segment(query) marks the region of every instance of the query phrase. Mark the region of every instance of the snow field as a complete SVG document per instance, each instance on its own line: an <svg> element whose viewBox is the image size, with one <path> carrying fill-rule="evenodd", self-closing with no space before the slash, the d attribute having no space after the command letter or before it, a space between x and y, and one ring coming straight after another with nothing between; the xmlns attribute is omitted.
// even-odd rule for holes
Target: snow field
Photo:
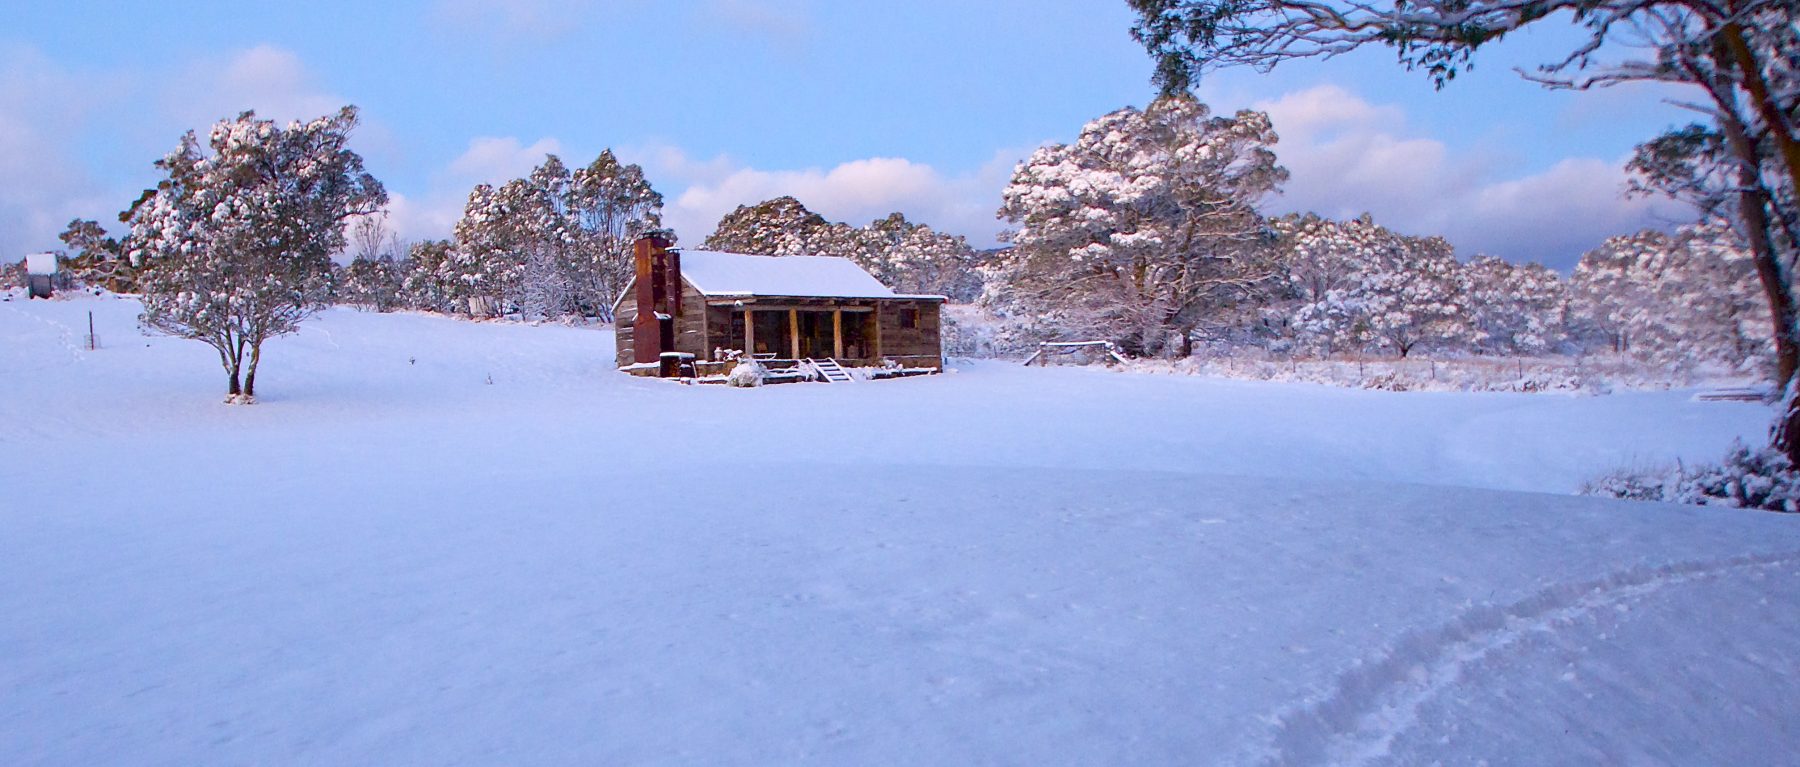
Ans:
<svg viewBox="0 0 1800 767"><path fill-rule="evenodd" d="M1769 417L1760 405L1694 402L1683 391L1600 396L1393 393L978 363L946 376L849 386L687 387L611 374L610 332L333 311L267 348L257 407L222 406L223 376L201 344L135 336L126 299L0 304L0 481L9 491L0 533L0 751L19 764L363 763L1064 764L1125 763L1777 763L1800 748L1790 711L1799 663L1800 532L1790 516L1561 496L1589 475L1625 462L1715 458L1733 437L1757 438ZM94 310L104 347L89 353L72 341Z"/></svg>

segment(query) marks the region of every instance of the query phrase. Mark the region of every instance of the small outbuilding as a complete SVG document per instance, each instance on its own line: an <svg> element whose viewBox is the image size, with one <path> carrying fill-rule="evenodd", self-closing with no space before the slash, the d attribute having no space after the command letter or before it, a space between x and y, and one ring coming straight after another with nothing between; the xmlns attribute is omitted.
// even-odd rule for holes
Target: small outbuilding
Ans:
<svg viewBox="0 0 1800 767"><path fill-rule="evenodd" d="M54 278L57 271L57 258L55 253L29 253L26 258L27 290L29 298L51 298L54 293Z"/></svg>
<svg viewBox="0 0 1800 767"><path fill-rule="evenodd" d="M670 248L666 240L653 237L638 240L634 250L636 274L614 306L618 367L640 374L687 375L723 372L725 361L740 353L776 363L819 361L846 367L879 366L924 372L942 370L941 313L944 296L897 294L849 259L829 256L763 256ZM676 372L665 361L665 355L690 368Z"/></svg>

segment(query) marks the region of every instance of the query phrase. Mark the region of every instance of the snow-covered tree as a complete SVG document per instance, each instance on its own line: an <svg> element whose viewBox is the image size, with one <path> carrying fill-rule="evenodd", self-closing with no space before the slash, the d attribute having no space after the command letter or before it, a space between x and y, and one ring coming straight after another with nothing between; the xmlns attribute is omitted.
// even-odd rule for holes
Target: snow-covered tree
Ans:
<svg viewBox="0 0 1800 767"><path fill-rule="evenodd" d="M1679 262L1671 270L1685 276L1680 281L1664 281L1664 302L1691 316L1693 331L1672 342L1682 358L1713 359L1753 373L1775 373L1775 344L1768 331L1772 321L1755 265L1755 256L1734 227L1723 225L1700 225L1684 227L1677 232Z"/></svg>
<svg viewBox="0 0 1800 767"><path fill-rule="evenodd" d="M999 214L1017 227L1002 272L1004 285L989 291L990 305L1003 314L1039 316L1050 334L1112 339L1134 353L1189 353L1196 329L1211 318L1248 309L1247 291L1275 274L1268 260L1270 233L1255 206L1287 177L1270 148L1277 141L1266 114L1246 110L1231 117L1213 117L1206 105L1185 96L1157 100L1145 109L1125 108L1087 123L1075 143L1042 147L1016 168Z"/></svg>
<svg viewBox="0 0 1800 767"><path fill-rule="evenodd" d="M140 267L145 326L212 345L228 375L228 402L253 402L256 372L265 340L292 332L324 303L333 254L344 249L346 220L375 210L387 201L382 185L363 170L363 160L345 145L358 116L354 107L346 107L336 114L283 127L248 112L214 126L204 147L193 132L184 135L177 149L156 164L167 176L128 213L132 262Z"/></svg>
<svg viewBox="0 0 1800 767"><path fill-rule="evenodd" d="M1659 363L1685 365L1708 361L1756 369L1769 359L1767 303L1762 302L1750 252L1728 227L1695 226L1683 228L1673 236L1653 230L1613 238L1583 256L1570 280L1571 316L1576 330L1603 348Z"/></svg>
<svg viewBox="0 0 1800 767"><path fill-rule="evenodd" d="M1399 260L1382 269L1367 271L1356 290L1372 334L1400 357L1405 357L1418 348L1450 350L1465 345L1469 337L1468 314L1462 290L1458 264L1448 243L1439 238L1410 238L1414 244L1395 253Z"/></svg>
<svg viewBox="0 0 1800 767"><path fill-rule="evenodd" d="M1654 229L1610 238L1599 247L1584 254L1573 271L1569 285L1572 329L1591 347L1597 346L1619 353L1631 352L1637 332L1646 325L1655 310L1654 295L1655 265L1670 247L1668 235Z"/></svg>
<svg viewBox="0 0 1800 767"><path fill-rule="evenodd" d="M612 322L611 307L633 275L632 245L639 237L663 229L661 213L664 198L651 187L638 164L621 164L608 148L588 166L574 171L568 190L567 212L573 217L578 237L576 263L571 275L577 304L606 322Z"/></svg>
<svg viewBox="0 0 1800 767"><path fill-rule="evenodd" d="M1166 94L1186 93L1203 72L1225 66L1249 66L1265 70L1285 60L1336 57L1366 45L1393 46L1401 64L1427 72L1441 88L1470 64L1478 50L1536 25L1574 25L1579 30L1567 52L1521 74L1550 88L1581 89L1631 82L1685 85L1698 102L1678 101L1709 118L1717 169L1767 304L1776 356L1776 380L1786 390L1784 414L1772 432L1774 445L1800 466L1800 329L1794 264L1800 261L1800 241L1791 236L1800 221L1800 24L1796 24L1794 0L1397 0L1391 3L1338 0L1128 0L1140 17L1131 31L1156 61L1155 81Z"/></svg>
<svg viewBox="0 0 1800 767"><path fill-rule="evenodd" d="M454 245L446 264L455 284L451 298L472 315L494 315L517 311L530 318L551 318L591 312L610 320L610 306L631 275L630 245L639 235L659 229L661 198L643 178L637 165L620 165L609 150L588 167L571 173L554 154L528 176L496 187L476 186L456 227Z"/></svg>
<svg viewBox="0 0 1800 767"><path fill-rule="evenodd" d="M1421 346L1439 349L1458 349L1468 338L1467 312L1453 251L1444 239L1406 236L1376 224L1368 214L1348 221L1336 221L1310 214L1284 217L1274 222L1281 280L1270 312L1302 348L1325 354L1380 345L1404 357Z"/></svg>
<svg viewBox="0 0 1800 767"><path fill-rule="evenodd" d="M573 259L577 237L565 204L570 172L552 155L527 178L510 181L497 188L484 185L476 186L455 229L455 247L449 262L457 280L455 295L469 314L476 316L499 316L516 310L537 318L558 316L573 310L574 296L565 266Z"/></svg>
<svg viewBox="0 0 1800 767"><path fill-rule="evenodd" d="M1302 349L1329 355L1337 351L1360 349L1372 340L1366 309L1359 294L1368 273L1384 269L1400 260L1395 252L1407 246L1401 236L1375 224L1369 215L1346 221L1336 221L1308 214L1286 216L1271 223L1277 238L1277 259L1282 280L1268 314L1275 325L1293 337Z"/></svg>
<svg viewBox="0 0 1800 767"><path fill-rule="evenodd" d="M406 305L410 308L435 312L453 312L452 299L456 292L456 277L451 267L452 243L446 240L431 240L414 244L403 261L402 294Z"/></svg>
<svg viewBox="0 0 1800 767"><path fill-rule="evenodd" d="M1541 354L1555 350L1566 339L1567 285L1555 271L1536 263L1517 264L1491 256L1479 256L1462 266L1462 277L1474 347L1477 351L1495 354Z"/></svg>
<svg viewBox="0 0 1800 767"><path fill-rule="evenodd" d="M903 214L896 212L856 230L854 234L859 246L853 257L886 285L901 293L943 295L956 302L972 301L981 291L978 255L964 237L938 232L926 225L908 221Z"/></svg>
<svg viewBox="0 0 1800 767"><path fill-rule="evenodd" d="M389 312L404 306L405 255L407 248L387 225L385 214L376 214L357 218L350 228L352 262L336 271L335 292L337 301L379 312Z"/></svg>
<svg viewBox="0 0 1800 767"><path fill-rule="evenodd" d="M1792 187L1778 174L1746 175L1728 147L1727 137L1717 130L1696 124L1669 131L1638 147L1628 167L1633 173L1631 190L1634 194L1666 196L1692 205L1701 214L1701 226L1689 229L1689 234L1714 243L1734 242L1737 246L1715 251L1730 256L1722 261L1736 262L1747 256L1750 274L1757 276L1763 287L1758 292L1766 306L1787 314L1771 314L1768 308L1752 314L1770 321L1763 331L1775 339L1775 380L1785 380L1800 363L1800 344L1782 344L1782 331L1800 321L1793 313L1800 310L1780 289L1770 294L1767 286L1792 283L1791 267L1767 280L1758 271L1782 265L1759 257L1758 252L1795 252L1791 246L1800 240L1800 209L1793 204ZM1737 281L1745 273L1741 267L1730 271L1703 269L1698 275ZM1701 358L1742 357L1741 348L1702 353ZM1721 284L1714 296L1743 294L1742 286Z"/></svg>
<svg viewBox="0 0 1800 767"><path fill-rule="evenodd" d="M752 205L740 206L724 216L703 243L703 249L708 250L763 255L811 255L832 254L829 248L848 242L848 234L839 230L849 229L846 225L831 223L822 216L809 210L793 196L783 196Z"/></svg>
<svg viewBox="0 0 1800 767"><path fill-rule="evenodd" d="M578 311L577 291L577 271L590 271L595 265L592 259L584 258L579 249L581 238L569 206L573 174L556 155L550 155L521 184L513 183L502 189L511 199L510 216L514 239L522 255L520 293L515 303L525 318L544 319L573 315Z"/></svg>
<svg viewBox="0 0 1800 767"><path fill-rule="evenodd" d="M394 259L391 254L383 254L373 258L358 256L341 270L337 288L339 301L377 312L390 312L404 306L403 286L404 276L402 264Z"/></svg>
<svg viewBox="0 0 1800 767"><path fill-rule="evenodd" d="M924 224L909 221L898 211L862 227L830 221L806 208L798 199L786 195L751 206L741 206L723 217L703 247L709 249L760 255L828 255L846 257L858 263L887 286L903 293L943 295L957 301L971 301L980 291L979 259L964 237L938 232Z"/></svg>
<svg viewBox="0 0 1800 767"><path fill-rule="evenodd" d="M102 287L117 293L136 292L136 276L126 252L126 245L110 235L94 220L74 219L59 237L69 250L67 264L74 280L85 285Z"/></svg>
<svg viewBox="0 0 1800 767"><path fill-rule="evenodd" d="M476 317L490 316L498 312L507 297L516 295L522 263L517 259L505 226L506 209L493 186L479 183L471 192L461 217L455 225L451 249L445 262L451 303L458 310Z"/></svg>

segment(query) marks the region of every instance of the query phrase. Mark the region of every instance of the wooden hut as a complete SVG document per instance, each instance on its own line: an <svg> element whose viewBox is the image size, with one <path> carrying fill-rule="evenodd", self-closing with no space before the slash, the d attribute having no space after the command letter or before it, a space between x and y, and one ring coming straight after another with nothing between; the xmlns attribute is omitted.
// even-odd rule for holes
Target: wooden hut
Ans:
<svg viewBox="0 0 1800 767"><path fill-rule="evenodd" d="M943 296L897 294L847 258L824 256L760 256L720 252L670 249L664 239L640 239L635 247L636 274L615 305L618 365L637 374L671 375L673 366L694 363L692 370L705 374L737 351L779 363L812 360L844 366L882 366L941 371L943 359L940 333Z"/></svg>

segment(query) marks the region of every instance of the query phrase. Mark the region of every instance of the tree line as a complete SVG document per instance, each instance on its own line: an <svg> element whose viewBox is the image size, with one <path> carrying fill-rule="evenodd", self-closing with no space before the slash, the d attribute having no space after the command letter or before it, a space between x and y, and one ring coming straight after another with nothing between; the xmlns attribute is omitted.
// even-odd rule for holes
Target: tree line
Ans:
<svg viewBox="0 0 1800 767"><path fill-rule="evenodd" d="M1800 465L1800 311L1793 277L1800 255L1800 24L1794 0L1397 0L1391 3L1332 0L1127 0L1138 16L1131 32L1155 62L1153 81L1165 97L1185 97L1204 74L1231 66L1268 69L1296 59L1328 59L1368 46L1389 47L1403 67L1424 72L1442 89L1473 64L1480 50L1536 28L1567 24L1578 32L1564 54L1520 75L1551 89L1584 90L1626 83L1651 82L1681 87L1683 95L1672 102L1697 114L1698 122L1668 131L1641 145L1630 166L1640 175L1633 191L1687 201L1708 222L1731 226L1747 249L1767 315L1777 386L1785 401L1783 414L1771 430L1771 445L1789 465Z"/></svg>
<svg viewBox="0 0 1800 767"><path fill-rule="evenodd" d="M1542 265L1481 256L1462 262L1443 238L1400 234L1363 217L1341 222L1311 214L1265 217L1259 206L1288 176L1276 161L1276 136L1266 114L1251 110L1220 117L1191 96L1175 95L1088 122L1074 143L1044 146L1016 168L999 214L1016 227L1006 235L1014 246L986 265L982 304L1000 319L997 345L1021 349L1044 340L1108 340L1136 355L1189 356L1201 345L1220 352L1249 346L1285 355L1327 357L1340 353L1541 355L1616 352L1663 364L1717 363L1751 372L1764 372L1772 361L1768 306L1761 298L1753 252L1733 228L1706 219L1670 234L1652 231L1612 238L1586 254L1568 278Z"/></svg>
<svg viewBox="0 0 1800 767"><path fill-rule="evenodd" d="M351 260L337 270L335 301L380 311L404 308L485 317L514 314L529 319L589 318L610 323L613 305L632 277L631 244L642 235L657 233L673 242L676 234L661 227L662 196L653 189L639 166L619 163L609 149L587 168L570 173L554 155L525 177L496 187L476 186L451 239L404 245L378 216L363 218L353 227ZM959 301L970 301L980 292L979 255L962 236L941 233L895 213L860 227L827 220L792 197L779 197L726 213L701 248L768 256L829 255L849 258L901 293L944 295Z"/></svg>
<svg viewBox="0 0 1800 767"><path fill-rule="evenodd" d="M1751 372L1769 367L1768 304L1760 299L1754 255L1731 227L1703 221L1670 234L1651 231L1613 238L1585 256L1568 279L1543 266L1480 256L1462 263L1443 238L1400 234L1363 217L1339 222L1312 214L1267 217L1259 204L1285 180L1268 115L1250 110L1219 117L1195 99L1177 96L1102 116L1086 125L1074 143L1044 146L1016 167L997 214L1010 223L1009 248L985 252L897 213L861 226L829 221L791 196L739 207L722 218L702 248L768 255L822 254L849 257L898 292L937 294L978 303L997 317L996 346L1020 350L1043 340L1110 340L1133 354L1173 356L1250 347L1290 356L1418 353L1524 355L1613 352L1672 366L1715 363ZM611 320L611 306L631 278L630 244L641 235L662 231L662 200L639 166L620 162L610 150L574 171L553 155L520 179L473 188L451 238L406 244L388 227L377 196L346 202L342 217L320 221L306 264L251 260L229 283L269 270L297 308L341 303L375 311L409 309L483 317ZM159 228L181 201L178 190L207 188L197 169L232 157L216 147L210 157L191 135L162 165L172 176L123 215L133 230L118 240L93 221L73 221L62 238L72 254L64 262L77 280L123 292L183 286L145 282L157 264L193 266L200 253L213 254L203 270L238 269L225 235L191 231L175 241ZM316 125L281 129L247 114L214 129L220 148L243 145L232 133L277 137L300 128L332 136L337 152L355 117L351 110ZM281 320L239 342L219 335L225 368L254 368L259 340L298 321ZM1650 157L1665 149L1647 144L1634 164L1639 184L1657 183ZM286 223L245 219L245 232L281 231ZM205 193L210 205L248 190L225 188ZM145 324L155 328L163 315L147 310Z"/></svg>

